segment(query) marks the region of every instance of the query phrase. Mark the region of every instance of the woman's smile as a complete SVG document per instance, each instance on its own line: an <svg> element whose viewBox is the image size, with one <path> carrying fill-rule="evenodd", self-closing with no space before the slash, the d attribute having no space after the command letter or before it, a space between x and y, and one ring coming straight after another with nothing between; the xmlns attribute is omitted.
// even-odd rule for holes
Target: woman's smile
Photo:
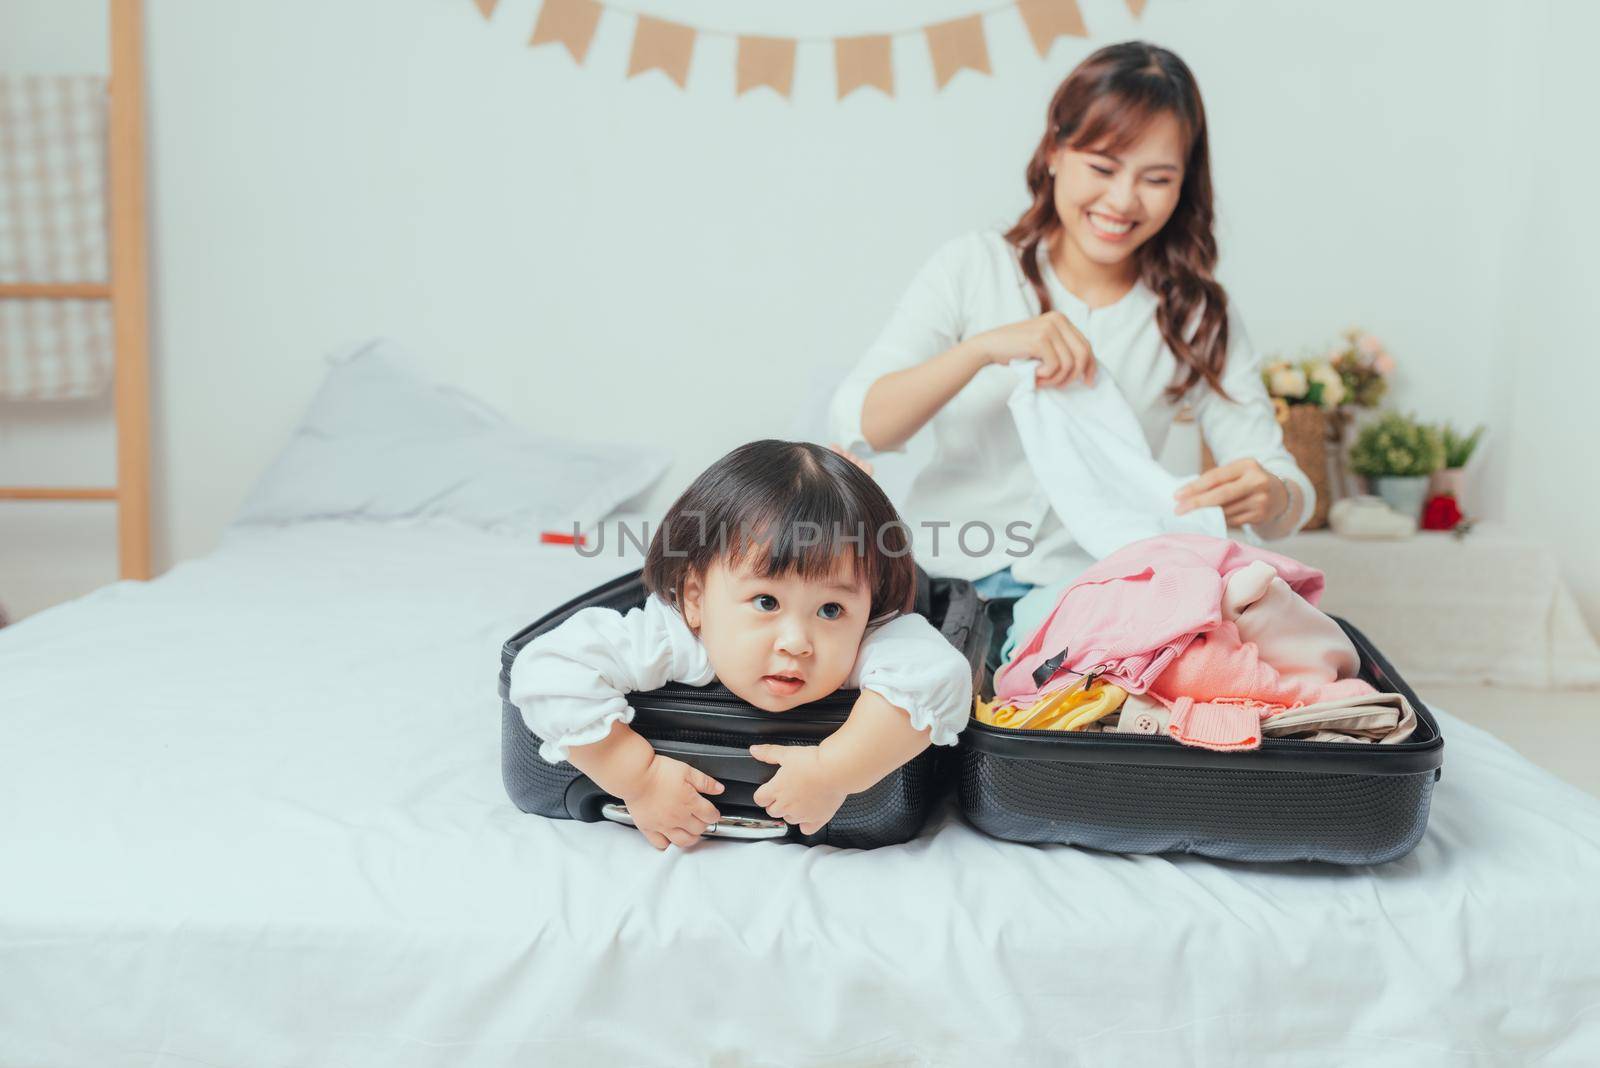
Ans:
<svg viewBox="0 0 1600 1068"><path fill-rule="evenodd" d="M1094 211L1086 211L1085 215L1089 223L1091 232L1098 238L1109 243L1119 243L1129 237L1137 223Z"/></svg>

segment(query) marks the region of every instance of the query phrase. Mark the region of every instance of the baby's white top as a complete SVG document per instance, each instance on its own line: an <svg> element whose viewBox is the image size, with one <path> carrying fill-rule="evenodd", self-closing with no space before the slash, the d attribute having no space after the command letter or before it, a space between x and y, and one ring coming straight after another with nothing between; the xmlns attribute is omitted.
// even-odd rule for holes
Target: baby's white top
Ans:
<svg viewBox="0 0 1600 1068"><path fill-rule="evenodd" d="M509 699L520 711L527 726L541 739L540 756L551 764L566 760L568 748L603 741L616 721L630 724L634 715L626 694L655 689L670 681L701 687L715 680L704 647L678 611L654 593L644 605L623 613L603 607L587 607L520 649L510 671ZM904 614L867 631L845 687L872 691L907 712L915 729L929 728L933 745L953 745L969 718L973 704L972 673L968 661L920 614Z"/></svg>

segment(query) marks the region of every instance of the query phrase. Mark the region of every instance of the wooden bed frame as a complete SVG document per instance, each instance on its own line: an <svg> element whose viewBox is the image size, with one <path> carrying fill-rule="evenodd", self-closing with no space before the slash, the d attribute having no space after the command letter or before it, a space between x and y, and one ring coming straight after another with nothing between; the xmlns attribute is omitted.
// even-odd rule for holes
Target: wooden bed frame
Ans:
<svg viewBox="0 0 1600 1068"><path fill-rule="evenodd" d="M0 500L111 500L118 506L119 575L126 579L149 579L150 573L148 299L145 160L144 155L143 0L110 0L109 152L110 284L78 283L46 284L0 284L0 299L94 299L111 301L114 327L114 391L117 467L115 487L0 487Z"/></svg>

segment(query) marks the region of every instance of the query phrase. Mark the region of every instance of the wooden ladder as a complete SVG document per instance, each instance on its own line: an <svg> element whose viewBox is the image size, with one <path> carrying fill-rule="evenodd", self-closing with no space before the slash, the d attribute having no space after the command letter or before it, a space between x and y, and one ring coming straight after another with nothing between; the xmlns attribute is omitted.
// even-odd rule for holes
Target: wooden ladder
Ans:
<svg viewBox="0 0 1600 1068"><path fill-rule="evenodd" d="M109 300L112 304L117 478L114 487L0 487L0 500L109 500L117 503L120 577L127 579L147 579L151 576L149 439L148 302L143 68L142 0L110 0L111 53L109 87L110 283L0 284L0 299Z"/></svg>

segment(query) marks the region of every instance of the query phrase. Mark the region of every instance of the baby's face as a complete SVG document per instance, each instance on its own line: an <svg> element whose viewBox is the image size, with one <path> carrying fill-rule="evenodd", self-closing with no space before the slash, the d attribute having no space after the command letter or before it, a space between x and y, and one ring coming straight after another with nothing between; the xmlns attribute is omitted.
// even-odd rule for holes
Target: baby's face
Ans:
<svg viewBox="0 0 1600 1068"><path fill-rule="evenodd" d="M744 565L719 561L711 566L702 584L693 574L685 578L683 606L686 623L696 630L718 679L731 691L755 707L777 713L829 695L846 682L857 657L871 607L871 594L865 583L852 574L851 557L843 554L833 577L826 581L806 581L792 575L763 580Z"/></svg>

